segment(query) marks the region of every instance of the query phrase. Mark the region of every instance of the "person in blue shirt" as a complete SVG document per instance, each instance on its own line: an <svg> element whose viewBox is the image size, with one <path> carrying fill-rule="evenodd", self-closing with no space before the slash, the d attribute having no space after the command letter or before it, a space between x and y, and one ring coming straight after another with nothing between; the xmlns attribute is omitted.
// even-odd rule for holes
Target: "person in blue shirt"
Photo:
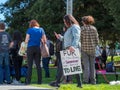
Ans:
<svg viewBox="0 0 120 90"><path fill-rule="evenodd" d="M40 65L41 59L40 61L41 57L40 53L40 49L41 39L44 44L46 43L46 36L43 28L40 27L39 23L35 20L31 20L29 24L29 27L26 33L25 43L27 43L27 54L28 64L28 68L26 80L26 84L30 84L31 83L32 69L33 61L34 59L36 66L37 70L38 82L36 83L41 84L42 82L42 70Z"/></svg>
<svg viewBox="0 0 120 90"><path fill-rule="evenodd" d="M42 57L42 62L43 68L45 72L45 78L50 78L49 63L51 59L51 55L52 57L51 53L48 57ZM48 47L49 51L50 54L50 46L51 44L49 43L53 43L50 39L50 38L47 34L46 38L47 36L47 40L46 43ZM54 53L54 50L53 51Z"/></svg>

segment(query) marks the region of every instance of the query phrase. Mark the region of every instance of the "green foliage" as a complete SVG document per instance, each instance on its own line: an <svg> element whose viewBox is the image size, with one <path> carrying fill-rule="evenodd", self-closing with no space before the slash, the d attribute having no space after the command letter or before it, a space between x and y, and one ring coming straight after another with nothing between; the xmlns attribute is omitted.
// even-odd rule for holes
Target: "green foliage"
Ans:
<svg viewBox="0 0 120 90"><path fill-rule="evenodd" d="M110 14L109 15L109 10L108 10L104 7L103 3L98 0L75 0L74 3L74 7L73 5L74 9L74 13L73 13L76 18L77 18L80 23L81 21L81 17L85 15L92 15L95 19L96 22L95 25L98 31L101 44L104 45L111 43L106 41L110 41L117 41L115 40L119 38L117 38L117 33L118 33L114 27L112 23L114 21L114 17Z"/></svg>
<svg viewBox="0 0 120 90"><path fill-rule="evenodd" d="M119 21L120 17L120 7L119 9L120 4L118 0L97 0L101 2L102 2L104 6L109 12L108 13L113 16L114 19L115 20L111 22L114 27L114 31L117 32L113 35L116 35L113 37L119 37L120 33L120 19ZM120 42L120 39L118 38L116 38L118 42L118 39Z"/></svg>
<svg viewBox="0 0 120 90"><path fill-rule="evenodd" d="M23 38L25 35L25 33L28 27L28 22L32 19L36 19L45 30L46 34L50 35L51 39L54 40L55 40L54 33L52 32L57 31L55 32L59 33L62 31L63 23L63 17L66 13L66 5L64 1L65 0L9 0L4 4L0 5L0 13L3 13L5 16L5 22L7 23L8 27L8 32L12 33L13 31L17 29L21 31L23 34ZM119 40L120 30L120 20L119 22L120 17L119 12L120 12L119 5L119 1L117 0L73 0L73 15L80 23L81 26L81 17L85 15L92 15L95 19L96 22L95 25L97 28L99 34L100 40L102 44L106 44L106 41L109 41L108 44L112 41L113 43L118 40Z"/></svg>
<svg viewBox="0 0 120 90"><path fill-rule="evenodd" d="M28 22L32 19L36 19L45 30L46 34L49 34L54 40L54 33L53 33L54 31L58 32L58 33L62 31L63 23L63 19L62 19L65 14L65 9L64 11L65 3L63 1L59 0L53 0L55 1L51 0L20 0L22 1L16 0L10 0L5 3L6 4L1 5L0 10L2 10L1 13L4 13L6 19L5 21L8 25L9 29L8 27L9 32L11 32L11 33L15 30L17 29L24 33L23 37L24 35L25 37L25 33L28 27Z"/></svg>

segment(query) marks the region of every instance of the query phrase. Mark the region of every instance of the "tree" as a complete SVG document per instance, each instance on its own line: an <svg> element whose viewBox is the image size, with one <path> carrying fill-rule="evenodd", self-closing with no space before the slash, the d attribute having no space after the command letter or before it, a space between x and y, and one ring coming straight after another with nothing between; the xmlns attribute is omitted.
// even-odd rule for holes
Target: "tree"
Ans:
<svg viewBox="0 0 120 90"><path fill-rule="evenodd" d="M7 23L9 32L14 30L17 29L21 31L25 34L25 32L28 27L28 23L31 19L35 19L39 21L40 25L45 29L46 34L51 35L49 36L53 38L51 39L55 39L54 37L54 33L52 32L57 31L55 32L59 33L62 31L63 23L63 17L66 13L66 4L63 2L66 0L8 0L6 3L1 5L0 8L1 13L4 13L6 19L5 22ZM85 15L92 15L95 19L96 22L95 25L97 27L101 43L105 45L108 41L108 43L112 41L115 42L119 39L118 37L120 34L119 26L120 28L119 17L120 19L119 11L120 11L118 7L119 7L119 2L116 0L73 0L73 15L80 23L81 26L81 17Z"/></svg>
<svg viewBox="0 0 120 90"><path fill-rule="evenodd" d="M118 40L120 42L119 36L120 34L120 7L119 9L120 4L118 0L98 0L98 1L103 3L104 7L109 11L108 13L113 16L114 20L112 23L112 24L114 27L114 33L115 31L113 38L115 37L117 42ZM114 40L115 40L115 39L114 38Z"/></svg>
<svg viewBox="0 0 120 90"><path fill-rule="evenodd" d="M30 11L29 9L29 14L31 14L33 12L32 16L29 17L33 18L36 17L37 21L38 19L42 27L44 27L44 28L46 32L46 34L50 35L50 37L54 38L54 31L57 31L55 32L60 33L62 31L63 23L63 17L65 14L65 8L64 10L65 4L63 0L62 1L60 0L53 0L55 1L51 0L36 0L38 1L34 3L34 5Z"/></svg>
<svg viewBox="0 0 120 90"><path fill-rule="evenodd" d="M22 1L14 0L9 0L4 4L2 4L0 8L1 12L2 13L3 13L6 19L5 20L6 24L7 22L9 32L11 32L12 33L15 29L16 31L16 29L21 31L21 32L25 33L26 29L28 25L28 21L31 20L29 18L29 14L28 16L27 12L32 5L33 2L34 4L35 0L20 0Z"/></svg>
<svg viewBox="0 0 120 90"><path fill-rule="evenodd" d="M17 29L21 31L25 34L25 32L28 27L28 22L32 19L36 19L45 30L46 34L49 34L53 39L54 37L53 32L56 31L56 32L60 32L62 30L63 24L63 17L65 14L65 8L64 10L65 5L64 1L58 0L28 0L11 0L7 1L4 5L3 3L0 7L1 13L4 13L6 19L5 21L7 24L9 28L8 27L9 32Z"/></svg>
<svg viewBox="0 0 120 90"><path fill-rule="evenodd" d="M95 19L96 22L95 25L97 28L99 34L100 40L102 45L106 45L107 42L112 40L112 42L115 38L117 33L114 26L113 26L112 22L114 22L114 20L115 20L113 16L109 14L109 11L104 7L103 3L98 1L99 0L82 0L78 1L80 0L75 0L74 3L74 13L77 18L78 18L79 22L82 22L80 21L82 16L88 15L92 15Z"/></svg>

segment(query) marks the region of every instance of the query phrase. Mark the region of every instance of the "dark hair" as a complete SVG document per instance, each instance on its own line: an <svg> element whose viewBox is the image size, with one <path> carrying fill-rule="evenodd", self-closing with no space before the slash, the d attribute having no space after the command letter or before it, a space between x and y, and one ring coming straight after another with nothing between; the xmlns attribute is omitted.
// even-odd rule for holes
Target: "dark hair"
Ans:
<svg viewBox="0 0 120 90"><path fill-rule="evenodd" d="M0 22L0 29L4 30L5 28L5 24L2 22Z"/></svg>
<svg viewBox="0 0 120 90"><path fill-rule="evenodd" d="M78 21L71 15L69 13L67 16L66 14L63 18L68 26L72 25L70 24L75 24L79 25Z"/></svg>
<svg viewBox="0 0 120 90"><path fill-rule="evenodd" d="M22 35L20 31L16 30L13 34L13 40L15 40L19 42L19 41L22 42Z"/></svg>

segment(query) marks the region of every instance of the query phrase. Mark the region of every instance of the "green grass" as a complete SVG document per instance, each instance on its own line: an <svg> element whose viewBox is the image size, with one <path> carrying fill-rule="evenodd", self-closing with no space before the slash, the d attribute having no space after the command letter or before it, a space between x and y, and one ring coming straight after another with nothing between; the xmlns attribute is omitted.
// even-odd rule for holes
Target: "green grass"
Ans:
<svg viewBox="0 0 120 90"><path fill-rule="evenodd" d="M105 82L101 74L100 76L99 74L98 79L98 84L94 85L90 85L86 84L88 85L83 84L83 88L81 89L82 88L78 88L77 89L76 84L77 86L75 76L73 76L73 84L61 84L61 87L57 89L54 87L49 86L49 84L50 82L55 80L56 72L56 68L50 68L50 78L45 78L44 73L44 69L42 73L43 77L42 75L43 80L42 78L42 84L40 85L36 84L37 82L37 75L36 70L37 69L33 68L32 79L32 83L31 81L32 84L30 85L40 87L50 88L54 90L120 90L120 85L110 85ZM115 75L107 75L108 80L110 81L114 81L115 79ZM22 78L22 82L24 79L25 78ZM120 77L119 75L119 79L120 81Z"/></svg>
<svg viewBox="0 0 120 90"><path fill-rule="evenodd" d="M120 56L114 56L113 59L115 61L120 61ZM111 60L111 56L109 56L108 55L107 62L110 62Z"/></svg>

